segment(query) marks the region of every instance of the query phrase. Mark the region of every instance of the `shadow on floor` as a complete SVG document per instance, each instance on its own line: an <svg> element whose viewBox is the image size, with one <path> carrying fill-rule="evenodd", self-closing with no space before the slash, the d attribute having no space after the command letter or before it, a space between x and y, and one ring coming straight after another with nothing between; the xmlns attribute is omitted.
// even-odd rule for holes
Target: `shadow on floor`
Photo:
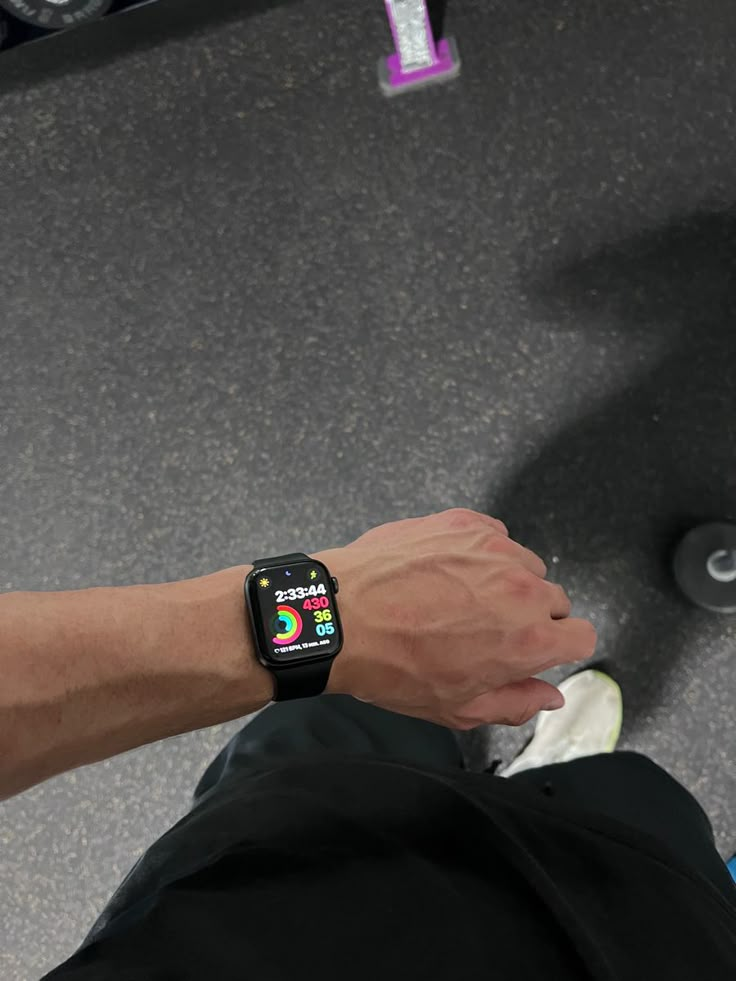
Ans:
<svg viewBox="0 0 736 981"><path fill-rule="evenodd" d="M515 538L541 555L550 565L550 579L597 589L612 600L610 643L602 653L616 665L616 675L624 687L636 685L635 712L645 712L657 703L665 673L677 670L695 630L706 629L714 617L690 606L677 592L670 570L671 553L685 530L706 520L736 520L736 438L734 376L736 369L736 213L696 215L651 233L624 241L525 286L542 315L569 329L569 323L588 322L590 331L618 331L617 344L635 343L646 331L649 351L641 372L612 397L606 397L556 438L498 494L488 501L487 512L503 517ZM625 597L632 612L617 623L615 606Z"/></svg>

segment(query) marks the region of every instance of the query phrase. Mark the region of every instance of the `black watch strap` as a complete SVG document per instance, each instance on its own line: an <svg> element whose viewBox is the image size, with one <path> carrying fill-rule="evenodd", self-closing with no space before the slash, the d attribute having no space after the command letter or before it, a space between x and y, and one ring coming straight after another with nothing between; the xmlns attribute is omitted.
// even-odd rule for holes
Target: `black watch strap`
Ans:
<svg viewBox="0 0 736 981"><path fill-rule="evenodd" d="M268 669L274 677L275 690L274 701L288 700L315 696L323 693L327 683L334 658L318 662L292 665L276 668L270 665ZM254 570L263 566L284 565L294 562L309 561L310 557L303 553L292 553L284 555L255 560L253 564Z"/></svg>
<svg viewBox="0 0 736 981"><path fill-rule="evenodd" d="M328 681L333 658L324 661L281 668L269 668L273 674L275 685L274 701L278 701L317 696L323 693Z"/></svg>
<svg viewBox="0 0 736 981"><path fill-rule="evenodd" d="M258 569L262 566L269 566L287 564L294 562L310 561L310 556L304 553L292 553L283 555L255 560L252 564L254 569Z"/></svg>

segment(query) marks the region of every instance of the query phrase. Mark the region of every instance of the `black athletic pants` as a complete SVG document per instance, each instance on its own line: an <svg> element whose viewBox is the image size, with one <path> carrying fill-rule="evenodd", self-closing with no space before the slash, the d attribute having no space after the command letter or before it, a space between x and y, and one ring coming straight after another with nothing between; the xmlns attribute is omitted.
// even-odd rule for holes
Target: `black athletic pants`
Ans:
<svg viewBox="0 0 736 981"><path fill-rule="evenodd" d="M463 768L463 759L452 731L425 721L393 713L343 695L324 695L318 697L271 704L231 739L205 772L196 788L195 799L214 790L220 780L238 770L258 769L266 758L318 752L386 757L419 766ZM684 862L696 868L733 902L734 884L715 847L710 820L694 797L662 768L641 754L617 751L525 771L509 778L537 786L541 794L552 795L634 826L666 842Z"/></svg>

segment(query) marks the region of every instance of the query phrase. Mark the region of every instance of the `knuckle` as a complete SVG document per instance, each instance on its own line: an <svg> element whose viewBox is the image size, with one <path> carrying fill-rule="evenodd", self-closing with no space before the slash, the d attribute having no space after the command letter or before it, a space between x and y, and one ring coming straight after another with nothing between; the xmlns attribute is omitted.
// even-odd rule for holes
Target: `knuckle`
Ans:
<svg viewBox="0 0 736 981"><path fill-rule="evenodd" d="M500 536L508 540L509 540L509 530L506 524L496 517L488 515L483 515L483 526L487 529L489 536L496 537Z"/></svg>
<svg viewBox="0 0 736 981"><path fill-rule="evenodd" d="M447 510L445 513L447 522L451 527L458 528L466 528L476 526L482 518L480 514L467 508L458 507Z"/></svg>
<svg viewBox="0 0 736 981"><path fill-rule="evenodd" d="M448 527L455 530L475 530L480 529L484 531L488 537L499 537L509 540L509 532L507 526L499 519L468 508L459 507L440 512L439 516Z"/></svg>
<svg viewBox="0 0 736 981"><path fill-rule="evenodd" d="M494 523L498 529L504 536L508 537L510 534L508 527L501 519L496 518L492 516L491 519Z"/></svg>
<svg viewBox="0 0 736 981"><path fill-rule="evenodd" d="M522 629L517 636L517 645L523 653L529 655L538 654L540 650L545 647L547 638L545 628L537 624L533 624Z"/></svg>
<svg viewBox="0 0 736 981"><path fill-rule="evenodd" d="M549 585L555 590L560 598L569 606L571 606L571 602L569 597L565 589L562 585L550 583Z"/></svg>
<svg viewBox="0 0 736 981"><path fill-rule="evenodd" d="M541 580L528 570L521 566L508 567L504 572L503 580L506 591L517 598L526 599L530 597L536 590Z"/></svg>
<svg viewBox="0 0 736 981"><path fill-rule="evenodd" d="M466 663L447 659L449 661L440 668L437 673L438 684L445 698L450 697L456 700L471 695L476 683L470 674Z"/></svg>
<svg viewBox="0 0 736 981"><path fill-rule="evenodd" d="M500 535L496 532L489 529L485 539L485 546L489 551L506 555L514 555L518 554L518 546L513 540L506 536Z"/></svg>

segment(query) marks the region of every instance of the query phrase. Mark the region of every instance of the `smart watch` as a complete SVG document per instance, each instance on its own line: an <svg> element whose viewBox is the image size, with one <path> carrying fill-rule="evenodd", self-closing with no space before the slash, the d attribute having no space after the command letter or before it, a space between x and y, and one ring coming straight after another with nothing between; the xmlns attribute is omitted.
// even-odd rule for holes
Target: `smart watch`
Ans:
<svg viewBox="0 0 736 981"><path fill-rule="evenodd" d="M321 694L326 687L332 664L343 645L343 635L336 600L339 584L324 564L301 552L256 560L244 583L244 591L258 659L273 674L275 682L275 701L309 697Z"/></svg>

